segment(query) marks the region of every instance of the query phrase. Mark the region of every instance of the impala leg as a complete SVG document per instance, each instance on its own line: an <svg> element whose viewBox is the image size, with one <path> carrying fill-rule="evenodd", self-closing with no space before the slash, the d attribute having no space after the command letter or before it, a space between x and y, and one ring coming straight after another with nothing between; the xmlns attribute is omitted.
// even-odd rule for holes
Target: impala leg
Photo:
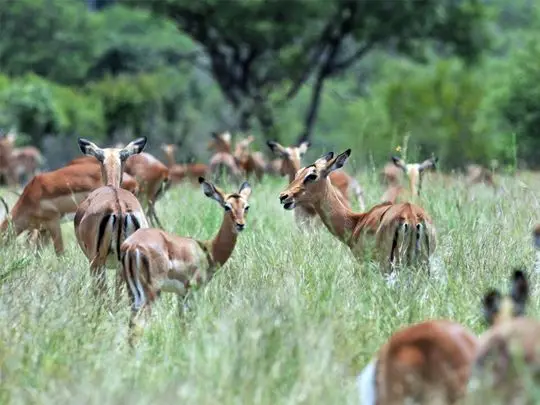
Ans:
<svg viewBox="0 0 540 405"><path fill-rule="evenodd" d="M148 213L150 220L160 228L163 229L163 227L158 217L156 212L154 203L153 202L149 204Z"/></svg>
<svg viewBox="0 0 540 405"><path fill-rule="evenodd" d="M122 298L122 289L124 281L124 279L122 275L122 273L119 269L116 274L115 289L115 297L116 303L120 303Z"/></svg>
<svg viewBox="0 0 540 405"><path fill-rule="evenodd" d="M128 342L132 348L138 343L144 332L145 327L149 317L151 313L151 309L149 305L145 304L138 310L134 308L132 309L129 323Z"/></svg>
<svg viewBox="0 0 540 405"><path fill-rule="evenodd" d="M95 296L102 295L105 293L106 285L106 279L105 268L100 262L95 261L90 264L90 272L94 283L93 287Z"/></svg>
<svg viewBox="0 0 540 405"><path fill-rule="evenodd" d="M61 230L60 221L58 218L57 220L51 221L47 224L46 228L50 234L52 238L56 254L59 255L63 254L64 248Z"/></svg>

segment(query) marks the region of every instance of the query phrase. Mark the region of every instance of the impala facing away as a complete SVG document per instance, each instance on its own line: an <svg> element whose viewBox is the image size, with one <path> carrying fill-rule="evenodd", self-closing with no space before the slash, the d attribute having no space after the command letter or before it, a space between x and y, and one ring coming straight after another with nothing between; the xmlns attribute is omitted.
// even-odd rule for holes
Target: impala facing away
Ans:
<svg viewBox="0 0 540 405"><path fill-rule="evenodd" d="M474 334L460 324L446 320L430 320L406 327L394 333L378 352L374 359L365 367L357 379L357 386L361 400L361 405L399 405L409 403L428 405L434 404L438 405L455 403L465 395L471 367L477 350L478 340Z"/></svg>
<svg viewBox="0 0 540 405"><path fill-rule="evenodd" d="M525 308L529 295L529 286L525 273L517 268L513 273L511 283L511 291L508 296L504 296L497 290L493 289L486 294L483 302L485 319L490 328L480 336L479 348L473 369L469 389L471 397L480 398L489 402L490 394L495 398L502 400L501 404L513 404L538 403L528 396L528 402L522 397L532 393L530 388L537 387L540 376L540 322L534 319L524 317Z"/></svg>
<svg viewBox="0 0 540 405"><path fill-rule="evenodd" d="M296 174L295 178L279 196L282 205L288 210L294 209L298 204L311 204L331 233L350 248L356 257L362 258L364 253L368 251L370 239L375 241L375 248L381 268L385 272L390 272L398 265L417 263L429 268L429 258L436 246L435 230L430 218L422 208L410 203L395 204L383 203L375 206L365 213L356 213L344 206L340 199L338 191L332 186L328 177L331 172L342 167L350 155L350 149L335 157L332 152L321 157L314 163L299 170Z"/></svg>
<svg viewBox="0 0 540 405"><path fill-rule="evenodd" d="M409 181L409 188L410 198L413 202L420 195L422 184L423 174L426 169L435 168L438 158L434 157L428 159L421 163L406 164L402 159L392 155L392 160L395 166L401 169L407 177ZM381 199L383 202L386 201L394 203L400 198L407 198L405 189L400 185L396 176L385 167L383 175L388 182L388 187Z"/></svg>
<svg viewBox="0 0 540 405"><path fill-rule="evenodd" d="M92 156L100 162L102 178L105 185L93 191L78 207L74 220L75 234L79 245L90 262L90 273L97 278L97 287L102 290L105 288L105 267L118 268L116 291L118 297L121 283L120 260L120 244L139 228L147 228L148 224L142 208L136 197L127 190L120 188L121 178L124 165L129 157L142 151L146 143L146 137L134 140L123 149L115 148L109 148L101 149L95 144L83 138L79 138L78 143L82 153L88 156Z"/></svg>
<svg viewBox="0 0 540 405"><path fill-rule="evenodd" d="M136 321L140 314L144 318L161 291L175 293L181 297L185 296L191 286L208 282L219 268L225 264L233 252L239 231L244 230L249 206L248 200L251 194L251 189L248 183L244 182L237 193L227 194L201 177L199 181L206 196L217 201L224 210L224 215L221 227L217 234L212 240L204 241L173 235L158 229L139 229L121 245L123 273L132 303L132 315L129 328L137 327Z"/></svg>
<svg viewBox="0 0 540 405"><path fill-rule="evenodd" d="M289 182L293 181L296 174L301 168L301 158L307 151L310 145L309 141L303 141L300 145L296 146L285 147L274 141L268 141L267 144L273 153L281 158L281 175L288 176ZM350 176L343 170L331 172L329 176L330 181L338 192L343 203L346 207L350 207L349 196L349 192L353 192L357 199L359 204L360 210L365 210L365 202L363 196L364 192L357 180ZM301 222L304 219L310 219L316 216L315 210L308 205L299 205L295 211L295 218Z"/></svg>
<svg viewBox="0 0 540 405"><path fill-rule="evenodd" d="M33 177L25 187L10 213L0 224L0 233L5 233L11 224L16 236L28 230L31 234L38 235L49 234L52 238L56 253L61 254L64 248L61 230L61 220L65 215L74 213L81 202L94 190L103 185L101 177L101 171L99 165L92 163L82 162L74 165L64 167L54 171L41 173Z"/></svg>

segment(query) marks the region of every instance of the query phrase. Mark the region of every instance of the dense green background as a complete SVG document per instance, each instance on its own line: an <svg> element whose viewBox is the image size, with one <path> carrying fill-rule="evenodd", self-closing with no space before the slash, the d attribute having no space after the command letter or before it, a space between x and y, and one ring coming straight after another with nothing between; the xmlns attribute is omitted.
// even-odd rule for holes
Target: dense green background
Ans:
<svg viewBox="0 0 540 405"><path fill-rule="evenodd" d="M353 147L358 164L386 162L390 153L407 139L410 160L437 153L444 169L458 168L473 161L489 165L495 158L501 168L513 169L518 164L536 167L540 134L540 48L538 2L529 0L438 0L364 1L290 0L267 2L260 0L116 0L4 0L0 12L0 127L15 126L27 136L20 139L43 147L48 157L57 156L51 167L76 153L76 142L64 142L64 137L84 136L111 142L142 134L150 136L154 153L162 140L174 140L182 145L178 159L207 158L206 142L200 142L213 130L253 131L262 150L265 137L291 143L308 136L314 142L316 153L323 149Z"/></svg>

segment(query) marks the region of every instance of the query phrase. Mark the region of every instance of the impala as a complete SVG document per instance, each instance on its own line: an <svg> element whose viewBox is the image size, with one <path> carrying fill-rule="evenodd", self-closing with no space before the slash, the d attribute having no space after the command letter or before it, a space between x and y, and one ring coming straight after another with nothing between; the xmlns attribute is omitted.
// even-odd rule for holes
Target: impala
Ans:
<svg viewBox="0 0 540 405"><path fill-rule="evenodd" d="M314 163L299 170L291 183L279 196L281 204L288 210L294 209L298 204L311 204L331 233L350 248L355 256L359 258L367 251L370 240L375 242L375 248L381 268L385 272L391 272L398 265L417 263L426 266L429 272L429 258L436 246L435 229L429 216L423 209L416 205L408 203L397 204L383 203L375 206L365 213L356 213L343 205L338 192L331 184L328 177L331 172L342 167L352 152L349 149L335 158L332 152L321 157Z"/></svg>
<svg viewBox="0 0 540 405"><path fill-rule="evenodd" d="M209 170L213 177L217 177L225 173L234 180L238 180L241 176L241 171L236 160L231 151L231 136L230 132L218 133L213 132L212 135L213 139L209 144L209 149L215 150L215 152L210 159Z"/></svg>
<svg viewBox="0 0 540 405"><path fill-rule="evenodd" d="M0 232L5 233L11 224L16 236L25 231L35 234L34 229L43 234L49 234L52 238L56 253L61 254L64 249L60 223L62 217L75 212L79 204L94 190L102 185L100 166L94 164L80 164L67 166L54 171L41 173L33 177L23 190L20 196L10 212L0 225Z"/></svg>
<svg viewBox="0 0 540 405"><path fill-rule="evenodd" d="M373 360L366 366L356 380L362 405L399 405L409 403L431 405L453 404L463 397L466 391L470 370L477 350L478 342L476 336L460 324L446 320L430 320L406 327L394 333L380 349Z"/></svg>
<svg viewBox="0 0 540 405"><path fill-rule="evenodd" d="M78 143L83 154L94 157L100 164L103 181L105 185L94 190L78 207L74 219L75 234L79 245L90 262L90 273L97 278L97 287L103 291L105 284L105 267L119 267L120 255L120 244L139 228L147 228L148 224L142 208L136 197L127 190L120 188L121 178L124 165L129 157L142 151L146 143L146 137L135 139L123 149L115 148L101 149L95 144L83 138L79 138ZM121 278L121 274L118 270L116 290L118 296Z"/></svg>
<svg viewBox="0 0 540 405"><path fill-rule="evenodd" d="M494 180L492 171L479 165L475 164L470 164L466 166L466 185L469 187L475 184L485 184L491 187L495 190L497 190L497 186Z"/></svg>
<svg viewBox="0 0 540 405"><path fill-rule="evenodd" d="M177 164L175 160L174 155L177 146L173 144L163 144L161 147L167 159L169 172L169 180L172 185L177 184L186 179L188 179L193 182L198 181L198 177L204 177L208 172L210 168L206 165L201 163L181 164Z"/></svg>
<svg viewBox="0 0 540 405"><path fill-rule="evenodd" d="M435 168L438 158L434 157L428 159L421 163L406 164L402 159L392 155L392 161L394 165L402 170L406 175L409 181L409 191L413 201L420 196L424 171L427 169ZM381 200L395 203L397 199L405 194L405 190L397 181L395 175L386 170L383 175L389 183L388 187Z"/></svg>
<svg viewBox="0 0 540 405"><path fill-rule="evenodd" d="M296 146L285 147L274 141L268 141L267 144L273 153L280 157L282 161L281 166L281 174L288 177L291 183L294 179L296 174L301 167L301 159L308 149L310 145L309 141L305 141ZM358 181L343 171L332 171L329 176L330 181L335 188L339 191L342 201L345 206L350 207L348 195L351 190L357 198L361 210L365 210L365 204L363 196L363 190ZM306 218L313 217L317 214L312 207L306 206L296 208L295 213L296 218Z"/></svg>
<svg viewBox="0 0 540 405"><path fill-rule="evenodd" d="M540 374L540 322L524 316L525 308L529 295L529 287L527 278L523 270L517 269L512 273L510 295L504 296L496 289L491 290L484 296L483 305L483 310L486 322L489 326L488 330L480 336L479 347L473 368L469 389L472 398L477 396L485 401L486 395L493 395L505 404L538 403L530 398L526 402L522 396L527 396L527 389L537 385Z"/></svg>
<svg viewBox="0 0 540 405"><path fill-rule="evenodd" d="M12 159L13 145L15 138L15 134L12 129L8 134L0 134L0 178L4 178L5 183L9 186L13 186L17 184L16 178L16 174L12 163Z"/></svg>
<svg viewBox="0 0 540 405"><path fill-rule="evenodd" d="M182 298L191 286L208 282L219 268L225 264L234 250L239 232L244 230L249 206L248 200L251 194L251 189L248 183L244 182L237 193L227 194L201 177L199 181L206 196L217 201L224 210L224 214L220 230L212 240L204 241L173 235L158 229L140 229L127 239L121 246L123 271L132 303L131 327L135 326L137 316L150 311L150 307L161 291L177 293Z"/></svg>
<svg viewBox="0 0 540 405"><path fill-rule="evenodd" d="M256 139L251 135L246 138L236 143L234 155L236 161L240 167L244 172L246 176L250 176L254 173L258 180L261 180L267 169L268 165L261 152L252 152L249 150L250 144Z"/></svg>
<svg viewBox="0 0 540 405"><path fill-rule="evenodd" d="M157 224L160 228L162 226L155 210L155 203L170 186L169 179L169 170L164 164L152 155L148 153L143 152L131 156L126 160L124 168L125 172L134 177L137 181L139 185L139 196L142 206L146 208L146 214L152 224Z"/></svg>

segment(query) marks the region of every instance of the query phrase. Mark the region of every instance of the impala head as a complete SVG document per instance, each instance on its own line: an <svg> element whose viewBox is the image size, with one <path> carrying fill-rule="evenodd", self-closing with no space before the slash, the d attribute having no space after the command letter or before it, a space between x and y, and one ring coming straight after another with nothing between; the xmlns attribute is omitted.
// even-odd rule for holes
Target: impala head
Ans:
<svg viewBox="0 0 540 405"><path fill-rule="evenodd" d="M100 149L97 145L86 139L80 137L78 140L79 147L83 154L94 157L101 163L102 174L105 184L109 185L120 186L123 169L125 163L130 156L140 153L144 148L147 141L147 137L141 137L131 142L123 148L108 148Z"/></svg>
<svg viewBox="0 0 540 405"><path fill-rule="evenodd" d="M350 155L351 150L347 149L346 151L335 157L333 151L322 156L311 165L304 167L297 171L295 177L288 186L279 196L280 201L284 208L288 210L294 209L298 203L307 202L311 201L317 194L324 192L325 188L328 183L328 175L333 171L342 167Z"/></svg>
<svg viewBox="0 0 540 405"><path fill-rule="evenodd" d="M232 137L229 131L220 133L214 132L211 133L212 139L208 144L208 148L216 150L218 152L226 152L231 153L231 139Z"/></svg>
<svg viewBox="0 0 540 405"><path fill-rule="evenodd" d="M292 175L299 171L301 167L301 159L308 149L310 145L310 141L305 141L296 146L285 147L278 143L274 141L267 141L267 144L270 149L277 157L281 158L281 165L280 174L283 176L290 174Z"/></svg>
<svg viewBox="0 0 540 405"><path fill-rule="evenodd" d="M407 176L409 180L411 193L415 196L420 195L422 180L423 172L427 169L431 169L436 167L436 163L438 162L438 158L434 156L428 159L421 163L411 163L407 164L403 159L393 156L391 158L394 164L402 170Z"/></svg>
<svg viewBox="0 0 540 405"><path fill-rule="evenodd" d="M206 181L203 177L199 177L199 181L206 196L215 200L223 207L225 211L230 217L235 226L234 229L239 232L244 230L246 218L249 208L248 200L251 194L251 188L247 181L240 186L238 193L227 194L213 184Z"/></svg>
<svg viewBox="0 0 540 405"><path fill-rule="evenodd" d="M490 290L484 297L483 302L483 311L485 319L489 326L495 325L501 322L505 321L514 317L523 316L525 311L525 307L529 293L529 288L527 279L523 270L515 269L511 279L511 287L509 295L503 296L498 290L494 289Z"/></svg>

